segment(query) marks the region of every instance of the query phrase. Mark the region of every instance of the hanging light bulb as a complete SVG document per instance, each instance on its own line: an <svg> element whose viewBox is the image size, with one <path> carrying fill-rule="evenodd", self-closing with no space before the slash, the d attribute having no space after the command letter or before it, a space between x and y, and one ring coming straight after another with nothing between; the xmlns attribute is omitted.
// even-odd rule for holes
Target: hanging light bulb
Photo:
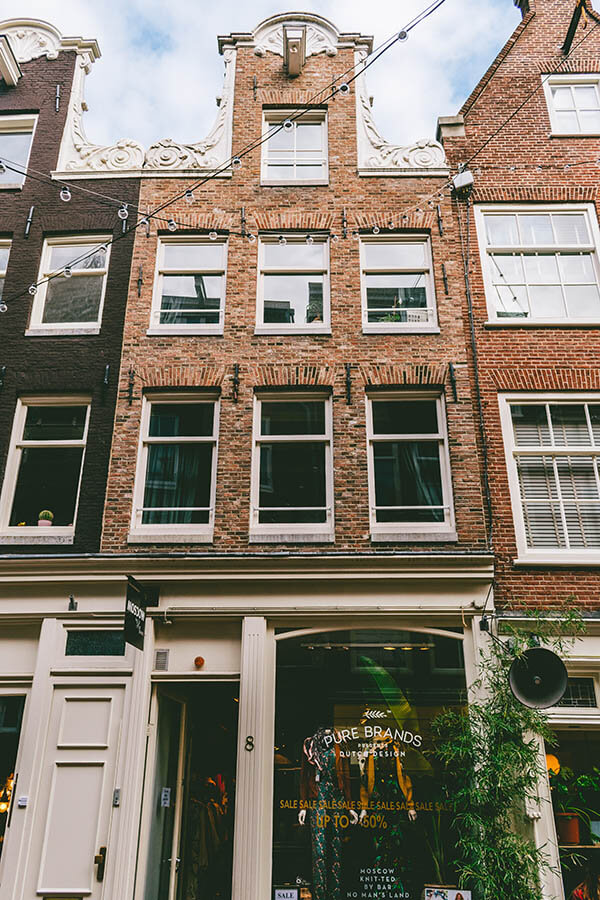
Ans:
<svg viewBox="0 0 600 900"><path fill-rule="evenodd" d="M187 203L191 205L194 201L194 195L192 190L189 189L185 191L185 199Z"/></svg>
<svg viewBox="0 0 600 900"><path fill-rule="evenodd" d="M29 294L33 296L37 293L37 285L33 284L29 286L28 290Z"/></svg>
<svg viewBox="0 0 600 900"><path fill-rule="evenodd" d="M279 245L283 246L287 244L287 240L284 235L280 235L278 239L278 241Z"/></svg>
<svg viewBox="0 0 600 900"><path fill-rule="evenodd" d="M236 169L240 169L242 166L242 160L238 157L234 157L232 160L232 168Z"/></svg>
<svg viewBox="0 0 600 900"><path fill-rule="evenodd" d="M309 246L310 245L314 244L314 239L312 235L311 234L307 234L306 238L306 242Z"/></svg>
<svg viewBox="0 0 600 900"><path fill-rule="evenodd" d="M339 238L337 234L332 234L330 238L331 242L336 243L339 241Z"/></svg>
<svg viewBox="0 0 600 900"><path fill-rule="evenodd" d="M63 186L60 192L60 199L65 202L69 202L71 199L71 192L68 186Z"/></svg>
<svg viewBox="0 0 600 900"><path fill-rule="evenodd" d="M139 222L139 226L143 226L146 227L149 225L149 221L147 217L143 217ZM102 250L106 250L106 248L104 247L100 249Z"/></svg>
<svg viewBox="0 0 600 900"><path fill-rule="evenodd" d="M408 35L407 31L403 30L401 30L398 35L398 40L402 42L406 41L408 39Z"/></svg>
<svg viewBox="0 0 600 900"><path fill-rule="evenodd" d="M128 208L127 204L123 203L117 212L118 217L122 220L126 220L127 219L129 215Z"/></svg>
<svg viewBox="0 0 600 900"><path fill-rule="evenodd" d="M3 162L0 159L0 175L5 174L6 170L6 168Z"/></svg>
<svg viewBox="0 0 600 900"><path fill-rule="evenodd" d="M394 229L395 225L393 221L391 219L388 223L388 228L390 229Z"/></svg>
<svg viewBox="0 0 600 900"><path fill-rule="evenodd" d="M570 170L571 167L570 164L566 164L564 167L564 170L565 172Z"/></svg>
<svg viewBox="0 0 600 900"><path fill-rule="evenodd" d="M70 265L66 265L63 272L64 277L69 278L72 276L72 269Z"/></svg>
<svg viewBox="0 0 600 900"><path fill-rule="evenodd" d="M173 218L170 218L167 223L167 227L169 231L173 232L177 230L177 224Z"/></svg>
<svg viewBox="0 0 600 900"><path fill-rule="evenodd" d="M256 237L254 234L250 233L248 233L247 238L249 243L255 243L256 241Z"/></svg>
<svg viewBox="0 0 600 900"><path fill-rule="evenodd" d="M349 84L345 83L342 83L339 87L339 93L343 95L348 95L350 92L350 88Z"/></svg>
<svg viewBox="0 0 600 900"><path fill-rule="evenodd" d="M0 313L4 313L7 312L8 308L7 304L5 302L1 301L0 302Z"/></svg>
<svg viewBox="0 0 600 900"><path fill-rule="evenodd" d="M375 235L379 234L380 232L380 228L378 227L380 226L374 225L372 229L372 233Z"/></svg>
<svg viewBox="0 0 600 900"><path fill-rule="evenodd" d="M360 232L357 230L356 230L352 232L352 237L353 235L354 239L358 241L360 238Z"/></svg>
<svg viewBox="0 0 600 900"><path fill-rule="evenodd" d="M289 119L286 119L282 124L283 129L288 131L292 129L294 125L293 121Z"/></svg>
<svg viewBox="0 0 600 900"><path fill-rule="evenodd" d="M402 216L402 221L403 223L407 223L409 220L408 214L407 216L406 214Z"/></svg>
<svg viewBox="0 0 600 900"><path fill-rule="evenodd" d="M216 241L218 237L218 233L213 230L209 232L208 236L211 241Z"/></svg>
<svg viewBox="0 0 600 900"><path fill-rule="evenodd" d="M433 200L430 199L428 202L428 204L429 208L433 209L434 208L434 204Z"/></svg>

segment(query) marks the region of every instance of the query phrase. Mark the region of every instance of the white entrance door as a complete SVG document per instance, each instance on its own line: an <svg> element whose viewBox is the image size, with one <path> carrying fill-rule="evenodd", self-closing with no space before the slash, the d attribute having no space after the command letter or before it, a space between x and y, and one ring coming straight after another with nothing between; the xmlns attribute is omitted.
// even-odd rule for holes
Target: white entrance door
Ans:
<svg viewBox="0 0 600 900"><path fill-rule="evenodd" d="M124 685L72 686L54 685L48 729L24 893L23 900L41 900L45 897L101 900L106 872L111 864L111 852L116 855L117 847L110 846L110 830L116 769L122 722Z"/></svg>

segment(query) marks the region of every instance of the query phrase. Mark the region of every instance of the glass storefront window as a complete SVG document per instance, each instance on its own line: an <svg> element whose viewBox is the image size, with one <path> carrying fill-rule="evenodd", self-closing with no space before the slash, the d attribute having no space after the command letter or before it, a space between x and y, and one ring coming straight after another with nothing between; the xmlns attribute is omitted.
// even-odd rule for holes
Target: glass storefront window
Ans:
<svg viewBox="0 0 600 900"><path fill-rule="evenodd" d="M445 708L465 705L466 692L461 635L456 638L413 632L381 630L356 630L305 635L278 641L274 771L273 897L288 896L303 900L405 900L459 895L453 863L456 840L437 765L432 753L431 722ZM438 886L449 890L435 893Z"/></svg>
<svg viewBox="0 0 600 900"><path fill-rule="evenodd" d="M5 833L10 815L15 783L15 767L25 699L23 696L2 696L0 700L0 858L2 854Z"/></svg>
<svg viewBox="0 0 600 900"><path fill-rule="evenodd" d="M556 731L556 743L547 747L546 761L548 770L553 811L555 819L565 897L569 899L594 897L600 889L600 732L575 728Z"/></svg>

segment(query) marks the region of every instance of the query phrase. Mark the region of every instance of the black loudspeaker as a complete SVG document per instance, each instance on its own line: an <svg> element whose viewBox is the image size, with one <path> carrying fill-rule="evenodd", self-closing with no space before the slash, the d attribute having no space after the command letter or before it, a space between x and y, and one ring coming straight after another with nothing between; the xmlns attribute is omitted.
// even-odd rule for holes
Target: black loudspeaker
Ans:
<svg viewBox="0 0 600 900"><path fill-rule="evenodd" d="M537 647L526 651L519 657L514 660L509 671L509 685L514 696L524 706L535 709L543 709L556 705L562 698L566 690L568 680L567 671L563 662L557 655L549 650Z"/></svg>

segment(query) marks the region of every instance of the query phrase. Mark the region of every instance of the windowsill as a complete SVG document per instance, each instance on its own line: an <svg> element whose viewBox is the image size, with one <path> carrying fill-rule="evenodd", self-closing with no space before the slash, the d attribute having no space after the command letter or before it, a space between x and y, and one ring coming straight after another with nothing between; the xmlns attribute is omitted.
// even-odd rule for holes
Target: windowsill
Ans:
<svg viewBox="0 0 600 900"><path fill-rule="evenodd" d="M100 333L100 324L86 325L62 328L55 328L32 326L25 331L25 336L66 336L89 335L95 335Z"/></svg>
<svg viewBox="0 0 600 900"><path fill-rule="evenodd" d="M255 326L254 335L274 335L278 336L289 335L299 335L304 336L313 334L324 335L331 335L331 326L324 326L317 328L303 328L299 327L291 328L283 328L280 326Z"/></svg>
<svg viewBox="0 0 600 900"><path fill-rule="evenodd" d="M388 542L401 542L405 543L416 542L428 542L432 543L447 542L456 542L458 538L456 530L411 532L405 531L379 531L371 530L371 540L373 543Z"/></svg>
<svg viewBox="0 0 600 900"><path fill-rule="evenodd" d="M22 190L24 185L17 183L2 183L0 186L0 190L5 191L11 191Z"/></svg>
<svg viewBox="0 0 600 900"><path fill-rule="evenodd" d="M579 554L546 556L531 555L526 553L512 560L514 565L520 567L563 567L568 568L576 566L580 566L597 568L600 567L600 553L596 550L589 550L589 555Z"/></svg>
<svg viewBox="0 0 600 900"><path fill-rule="evenodd" d="M526 319L514 318L516 319L488 320L484 323L484 328L503 328L505 327L514 328L600 328L600 319L594 320L572 320L574 319L544 320Z"/></svg>
<svg viewBox="0 0 600 900"><path fill-rule="evenodd" d="M294 179L292 180L283 181L269 180L261 180L260 186L273 187L292 187L296 186L300 187L311 186L329 186L329 179L307 180Z"/></svg>
<svg viewBox="0 0 600 900"><path fill-rule="evenodd" d="M334 533L330 531L324 532L302 532L300 533L291 531L287 532L279 531L259 531L251 529L249 535L249 543L331 543L335 541L335 537Z"/></svg>
<svg viewBox="0 0 600 900"><path fill-rule="evenodd" d="M579 138L583 137L596 138L600 137L600 133L596 132L585 132L567 133L553 132L548 135L551 138Z"/></svg>
<svg viewBox="0 0 600 900"><path fill-rule="evenodd" d="M180 530L171 532L167 531L159 531L153 532L141 529L132 529L127 536L127 542L131 544L149 544L156 543L163 544L212 543L213 539L213 529L205 531L196 531L184 532Z"/></svg>
<svg viewBox="0 0 600 900"><path fill-rule="evenodd" d="M23 528L18 528L10 532L5 532L0 534L0 545L25 545L32 544L59 545L57 544L69 545L74 543L74 533L57 533L50 528L43 528L26 530Z"/></svg>
<svg viewBox="0 0 600 900"><path fill-rule="evenodd" d="M404 324L400 325L395 325L392 323L386 323L385 325L363 324L362 329L363 333L368 334L390 334L394 333L411 334L440 334L440 328L436 325L419 324L409 325Z"/></svg>
<svg viewBox="0 0 600 900"><path fill-rule="evenodd" d="M168 326L149 328L146 332L146 336L161 336L165 335L176 336L201 336L205 335L212 336L223 336L223 329L222 327Z"/></svg>

